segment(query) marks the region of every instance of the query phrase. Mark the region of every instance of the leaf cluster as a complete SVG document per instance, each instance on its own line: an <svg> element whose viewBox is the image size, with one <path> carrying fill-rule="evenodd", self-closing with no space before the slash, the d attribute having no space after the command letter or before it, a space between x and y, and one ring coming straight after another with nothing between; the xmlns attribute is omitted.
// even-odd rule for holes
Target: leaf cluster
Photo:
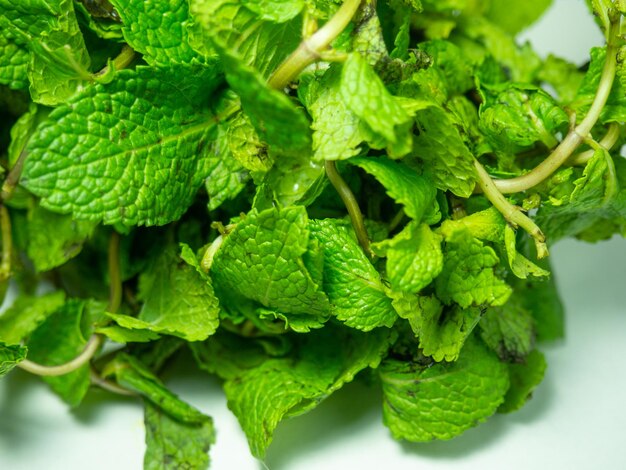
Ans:
<svg viewBox="0 0 626 470"><path fill-rule="evenodd" d="M563 336L563 313L547 259L539 260L533 242L571 237L595 241L626 233L626 164L616 151L624 140L626 80L621 39L612 33L620 19L620 2L590 2L607 37L607 46L593 49L586 70L554 57L541 59L528 44L518 45L514 36L542 15L551 1L373 0L241 0L60 0L0 1L0 160L4 180L0 202L0 286L4 294L10 280L19 294L11 307L0 315L0 377L18 366L40 375L69 406L78 406L93 386L141 398L145 407L146 439L145 469L207 468L215 433L211 418L170 391L162 376L176 360L194 361L199 372L220 376L229 405L247 436L252 454L262 459L280 421L311 410L349 381L363 379L382 390L384 421L394 438L418 442L452 438L495 414L520 409L542 379L546 364L535 344ZM551 154L560 152L586 126L590 128L542 181L503 197L501 181L530 174Z"/></svg>

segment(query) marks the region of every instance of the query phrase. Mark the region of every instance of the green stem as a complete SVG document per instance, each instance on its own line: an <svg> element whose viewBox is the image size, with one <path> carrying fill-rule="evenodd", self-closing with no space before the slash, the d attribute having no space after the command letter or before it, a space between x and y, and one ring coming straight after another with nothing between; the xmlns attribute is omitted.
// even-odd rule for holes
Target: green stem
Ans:
<svg viewBox="0 0 626 470"><path fill-rule="evenodd" d="M0 206L0 232L2 239L2 252L0 264L0 280L5 281L9 279L11 274L12 239L12 233L10 215L7 208L2 203Z"/></svg>
<svg viewBox="0 0 626 470"><path fill-rule="evenodd" d="M346 207L356 234L357 239L363 249L368 255L372 255L369 238L364 223L363 217L358 204L354 195L349 187L338 172L334 161L327 160L325 163L325 169L327 177L339 195Z"/></svg>
<svg viewBox="0 0 626 470"><path fill-rule="evenodd" d="M487 198L509 222L524 229L534 239L537 251L537 258L545 258L548 254L547 246L545 243L545 236L537 225L517 207L510 203L498 189L494 182L481 164L476 160L474 160L475 168L478 175L478 185Z"/></svg>
<svg viewBox="0 0 626 470"><path fill-rule="evenodd" d="M98 72L93 74L93 77L97 79L98 78L107 74L112 68L115 70L120 70L125 68L129 66L136 57L136 53L129 45L124 45L121 50L119 54L113 59L103 69Z"/></svg>
<svg viewBox="0 0 626 470"><path fill-rule="evenodd" d="M494 180L495 185L499 192L506 194L521 192L531 188L539 184L550 176L567 161L579 145L585 140L596 123L605 105L612 87L616 72L618 46L616 42L620 28L619 19L611 23L609 30L609 39L607 45L606 59L595 96L589 111L581 123L571 130L549 156L530 172L515 178Z"/></svg>
<svg viewBox="0 0 626 470"><path fill-rule="evenodd" d="M17 160L13 166L10 170L2 186L0 197L3 201L10 199L19 181L27 154L26 150L22 150Z"/></svg>
<svg viewBox="0 0 626 470"><path fill-rule="evenodd" d="M620 134L620 126L616 123L611 123L608 130L605 135L596 145L600 148L604 149L608 151L614 146L618 139ZM593 156L596 149L592 148L583 152L573 155L566 163L573 166L582 165L586 164Z"/></svg>
<svg viewBox="0 0 626 470"><path fill-rule="evenodd" d="M67 374L76 370L90 361L101 346L103 339L100 335L92 335L81 353L69 362L55 366L46 366L38 364L27 359L19 363L18 362L18 367L33 374L41 376L58 376Z"/></svg>
<svg viewBox="0 0 626 470"><path fill-rule="evenodd" d="M103 389L120 395L129 396L137 396L137 394L127 389L122 387L116 383L101 377L96 370L92 367L90 370L90 380L92 384L98 386Z"/></svg>
<svg viewBox="0 0 626 470"><path fill-rule="evenodd" d="M350 22L356 13L361 3L361 0L345 0L344 2L334 15L322 27L309 37L304 39L293 53L283 61L279 67L274 71L268 81L269 86L276 89L281 89L285 87L292 81L308 66L320 58L320 56L346 27Z"/></svg>
<svg viewBox="0 0 626 470"><path fill-rule="evenodd" d="M109 301L107 307L107 312L113 313L117 313L121 304L122 294L122 289L121 272L119 258L120 235L115 231L113 231L109 240L108 253L109 281L110 285L109 296Z"/></svg>

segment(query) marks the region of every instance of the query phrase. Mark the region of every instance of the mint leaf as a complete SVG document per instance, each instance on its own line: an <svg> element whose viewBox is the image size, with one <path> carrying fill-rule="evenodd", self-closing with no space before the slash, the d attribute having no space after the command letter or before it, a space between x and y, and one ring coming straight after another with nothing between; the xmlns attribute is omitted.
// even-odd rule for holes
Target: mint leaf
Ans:
<svg viewBox="0 0 626 470"><path fill-rule="evenodd" d="M208 419L199 423L186 423L178 421L147 400L144 404L146 435L146 452L144 458L144 469L149 470L183 469L206 469L209 465L208 451L215 440L215 432L212 421Z"/></svg>
<svg viewBox="0 0 626 470"><path fill-rule="evenodd" d="M566 131L569 119L565 112L548 93L533 86L508 83L504 85L486 86L481 88L483 98L483 102L480 107L480 118L479 127L496 152L500 151L506 154L518 153L529 148L537 142L542 142L548 149L556 146L558 142L555 136L558 132Z"/></svg>
<svg viewBox="0 0 626 470"><path fill-rule="evenodd" d="M517 34L537 20L552 4L552 0L534 0L518 3L512 3L505 0L492 0L486 13L485 17L506 31L511 34Z"/></svg>
<svg viewBox="0 0 626 470"><path fill-rule="evenodd" d="M481 337L489 347L497 353L501 360L509 362L523 362L534 346L534 321L532 315L525 307L523 298L520 294L511 296L507 303L500 307L489 308L480 323Z"/></svg>
<svg viewBox="0 0 626 470"><path fill-rule="evenodd" d="M473 163L473 155L467 147L458 129L462 124L453 116L435 103L431 104L418 111L415 118L419 128L419 134L415 140L415 153L419 158L423 166L424 173L430 177L439 189L448 190L461 197L470 197L475 185L475 175Z"/></svg>
<svg viewBox="0 0 626 470"><path fill-rule="evenodd" d="M441 248L441 237L433 232L427 224L420 224L413 220L403 230L392 238L373 244L372 248L375 253L386 257L386 269L387 277L393 289L402 292L409 292L416 293L430 284L439 274L443 267L443 256Z"/></svg>
<svg viewBox="0 0 626 470"><path fill-rule="evenodd" d="M296 49L301 39L301 22L298 17L280 23L264 20L281 11L274 7L278 2L259 2L251 0L244 2L234 2L230 0L190 0L190 9L194 22L191 33L191 44L197 50L203 51L216 45L238 56L244 64L254 67L266 79L290 52ZM298 1L281 2L283 10L289 13L280 20L285 20L302 3Z"/></svg>
<svg viewBox="0 0 626 470"><path fill-rule="evenodd" d="M249 178L249 174L240 162L232 149L230 134L232 127L227 127L220 124L215 131L216 135L212 140L211 147L206 158L206 164L208 168L208 176L205 182L205 187L209 197L209 201L208 206L209 210L214 210L228 200L236 197L244 188Z"/></svg>
<svg viewBox="0 0 626 470"><path fill-rule="evenodd" d="M140 361L136 358L124 353L119 353L103 370L102 375L108 377L114 377L117 382L124 387L142 396L165 412L173 418L183 423L200 424L210 419L192 406L184 402L165 387L161 380Z"/></svg>
<svg viewBox="0 0 626 470"><path fill-rule="evenodd" d="M211 276L220 289L231 291L252 300L269 309L288 315L304 315L317 322L326 317L330 309L328 298L321 288L321 279L315 279L308 267L315 260L316 254L309 263L307 260L310 236L306 212L302 206L295 206L279 210L271 209L259 212L253 209L242 221L238 222L234 230L226 236L214 259L210 272Z"/></svg>
<svg viewBox="0 0 626 470"><path fill-rule="evenodd" d="M29 156L24 167L22 184L42 199L41 206L55 212L72 213L75 217L109 224L120 223L126 225L161 225L177 219L191 203L199 186L208 175L208 166L204 158L213 121L202 105L215 83L208 82L198 86L175 78L165 72L139 66L136 70L120 71L116 80L106 85L98 84L87 87L67 104L55 109L32 137L27 149Z"/></svg>
<svg viewBox="0 0 626 470"><path fill-rule="evenodd" d="M70 299L61 306L41 324L32 334L27 344L28 350L28 358L33 361L47 366L51 366L63 364L73 359L82 352L86 344L90 331L85 331L82 327L86 310L86 301L78 299ZM83 399L90 385L89 370L89 365L85 364L77 369L64 375L47 377L43 378L58 395L71 406L78 406Z"/></svg>
<svg viewBox="0 0 626 470"><path fill-rule="evenodd" d="M27 350L24 346L16 345L8 345L3 342L0 342L0 378L7 374L20 362L25 359Z"/></svg>
<svg viewBox="0 0 626 470"><path fill-rule="evenodd" d="M367 137L367 133L362 130L361 121L356 114L352 112L342 97L341 82L342 68L332 64L319 80L313 80L307 85L308 101L304 103L313 120L311 127L313 131L312 142L315 159L320 161L327 160L340 160L349 158L360 153L358 147Z"/></svg>
<svg viewBox="0 0 626 470"><path fill-rule="evenodd" d="M176 0L172 1L158 0L148 3L141 0L124 1L118 0L111 0L123 23L122 30L125 39L134 50L142 53L145 60L151 65L168 67L174 64L187 64L204 62L205 58L192 49L189 43L187 26L190 21L188 2L184 0Z"/></svg>
<svg viewBox="0 0 626 470"><path fill-rule="evenodd" d="M415 336L419 338L419 346L422 350L422 355L432 357L436 362L457 360L463 346L483 315L480 309L473 307L463 309L456 305L449 307L445 306L434 296L428 296L404 294L396 294L393 303L399 315L408 320Z"/></svg>
<svg viewBox="0 0 626 470"><path fill-rule="evenodd" d="M12 89L25 89L28 85L28 78L27 74L29 59L29 53L24 42L14 36L8 28L2 28L0 35L0 85L6 85Z"/></svg>
<svg viewBox="0 0 626 470"><path fill-rule="evenodd" d="M507 413L515 411L519 409L531 398L533 390L540 384L543 379L546 368L546 363L543 354L536 350L532 350L522 363L509 364L510 387L505 396L505 399L498 409L499 413Z"/></svg>
<svg viewBox="0 0 626 470"><path fill-rule="evenodd" d="M35 330L51 315L65 303L65 293L62 291L56 291L37 297L33 297L24 295L18 296L11 307L10 307L0 315L0 341L10 345L17 344L28 337Z"/></svg>
<svg viewBox="0 0 626 470"><path fill-rule="evenodd" d="M148 342L156 340L160 338L160 335L150 330L150 324L146 329L134 328L126 328L115 324L98 328L94 332L104 335L112 341L119 343ZM136 321L133 325L133 326L138 325Z"/></svg>
<svg viewBox="0 0 626 470"><path fill-rule="evenodd" d="M240 376L226 382L225 387L229 407L237 417L248 439L252 454L261 459L271 441L274 430L282 419L300 414L313 408L326 397L346 383L351 381L358 372L369 367L376 367L389 346L390 336L388 331L380 330L366 334L339 328L325 327L324 329L307 334L298 347L296 353L283 358L269 359L258 366L243 372Z"/></svg>
<svg viewBox="0 0 626 470"><path fill-rule="evenodd" d="M28 212L28 243L27 252L37 271L44 272L61 265L79 254L85 241L91 237L96 226L95 222L75 220L69 215L57 214L44 209L39 205Z"/></svg>
<svg viewBox="0 0 626 470"><path fill-rule="evenodd" d="M385 359L378 370L383 388L383 421L389 427L394 438L417 442L452 438L492 415L503 401L509 382L506 366L498 361L487 349L475 340L467 342L457 362L435 364L430 367L424 367L414 363L401 361L394 359Z"/></svg>
<svg viewBox="0 0 626 470"><path fill-rule="evenodd" d="M370 135L367 140L374 143L374 147L389 147L394 156L403 156L411 150L411 116L389 92L366 60L359 53L351 53L344 64L341 77L341 96L348 107L366 126L366 130Z"/></svg>
<svg viewBox="0 0 626 470"><path fill-rule="evenodd" d="M462 307L489 305L494 306L504 305L511 293L511 288L502 280L498 278L494 270L499 261L497 256L493 250L472 236L465 230L459 230L451 235L446 241L444 251L444 263L442 271L435 281L436 292L438 297L446 304L457 303Z"/></svg>
<svg viewBox="0 0 626 470"><path fill-rule="evenodd" d="M1 0L0 9L3 13L0 17L0 29L6 29L16 42L26 45L30 52L28 71L31 97L35 102L50 106L62 103L75 94L89 74L90 58L77 22L72 0L62 0L55 2L48 2L44 0L27 0L19 3ZM25 59L22 52L19 62Z"/></svg>
<svg viewBox="0 0 626 470"><path fill-rule="evenodd" d="M430 180L418 174L415 170L400 162L396 162L384 157L354 158L349 162L358 166L374 176L385 188L389 196L404 207L406 214L418 222L423 221L430 224L437 222L440 218L439 209L435 199L436 191Z"/></svg>
<svg viewBox="0 0 626 470"><path fill-rule="evenodd" d="M274 151L291 155L308 150L311 146L309 123L303 112L295 106L285 94L270 88L263 77L252 67L240 62L236 56L230 54L225 51L221 51L221 55L226 71L226 78L230 86L239 96L241 100L241 106L258 133L260 138Z"/></svg>
<svg viewBox="0 0 626 470"><path fill-rule="evenodd" d="M378 273L354 238L351 228L340 222L326 219L310 221L309 228L313 237L319 241L323 254L323 287L331 304L331 313L348 326L365 331L384 326L391 328L397 317L390 300L386 295L384 286Z"/></svg>
<svg viewBox="0 0 626 470"><path fill-rule="evenodd" d="M202 341L215 332L218 325L219 306L208 277L200 268L191 249L184 245L180 258L173 247L168 247L147 269L139 278L139 297L144 302L137 318L119 314L108 314L118 325L130 329L148 330L156 333L173 335L189 341Z"/></svg>

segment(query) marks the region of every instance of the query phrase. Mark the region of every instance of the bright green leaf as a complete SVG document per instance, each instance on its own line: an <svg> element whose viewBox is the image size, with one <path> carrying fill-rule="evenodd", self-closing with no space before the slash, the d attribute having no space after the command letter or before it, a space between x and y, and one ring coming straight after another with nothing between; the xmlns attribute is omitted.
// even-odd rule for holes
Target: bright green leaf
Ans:
<svg viewBox="0 0 626 470"><path fill-rule="evenodd" d="M442 272L435 281L437 295L445 304L457 303L462 307L490 305L495 306L504 305L511 293L511 288L493 272L499 261L493 249L485 245L465 230L460 230L453 233L451 237L446 240L444 251L444 264Z"/></svg>
<svg viewBox="0 0 626 470"><path fill-rule="evenodd" d="M22 296L18 296L12 306L10 307L0 315L0 341L9 344L17 344L30 335L42 323L59 308L65 303L65 293L62 291L56 291L38 297Z"/></svg>
<svg viewBox="0 0 626 470"><path fill-rule="evenodd" d="M20 362L26 358L27 348L20 345L8 345L3 342L0 342L0 378L7 374Z"/></svg>
<svg viewBox="0 0 626 470"><path fill-rule="evenodd" d="M186 469L203 470L209 468L209 459L208 452L211 446L215 441L215 432L212 420L208 419L198 423L183 423L170 416L160 408L145 400L144 407L144 420L146 431L146 452L144 456L144 470L173 470Z"/></svg>
<svg viewBox="0 0 626 470"><path fill-rule="evenodd" d="M310 221L309 228L313 237L318 240L323 252L323 286L331 305L331 313L348 326L365 331L384 326L391 328L397 317L390 300L386 295L384 286L377 271L368 259L352 234L352 228L340 222L326 219Z"/></svg>
<svg viewBox="0 0 626 470"><path fill-rule="evenodd" d="M383 388L383 421L389 427L394 438L418 442L429 441L435 439L449 439L456 436L492 415L502 402L509 385L509 380L506 365L499 362L497 358L476 340L468 340L457 362L435 364L429 367L424 367L414 363L388 359L381 364L379 372Z"/></svg>
<svg viewBox="0 0 626 470"><path fill-rule="evenodd" d="M29 156L24 167L21 183L42 199L42 207L56 212L71 213L76 217L109 224L140 225L165 224L180 217L192 201L198 188L208 175L209 166L202 157L209 147L210 130L214 123L204 105L215 83L191 84L186 78L176 79L167 73L141 66L135 70L120 70L116 80L107 85L97 84L86 88L68 103L54 110L33 136L27 148Z"/></svg>

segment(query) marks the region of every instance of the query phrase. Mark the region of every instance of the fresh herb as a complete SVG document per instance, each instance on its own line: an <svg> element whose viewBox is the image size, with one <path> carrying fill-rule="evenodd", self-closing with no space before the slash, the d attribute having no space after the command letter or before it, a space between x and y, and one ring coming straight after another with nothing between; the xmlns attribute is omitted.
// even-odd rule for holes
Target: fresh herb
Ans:
<svg viewBox="0 0 626 470"><path fill-rule="evenodd" d="M0 376L17 367L42 377L68 405L77 406L94 387L144 401L146 429L145 468L207 468L215 433L211 418L174 395L160 377L174 359L196 360L198 372L220 376L230 408L239 419L254 456L262 459L281 420L310 410L350 380L363 378L383 392L384 421L395 438L416 441L452 438L496 413L520 409L542 379L546 364L536 342L562 336L562 309L550 275L548 246L566 236L596 241L626 230L626 163L616 150L625 142L626 90L621 1L589 0L607 45L592 50L585 70L554 57L542 61L528 45L518 46L513 36L541 16L551 1L290 0L286 1L174 0L0 1L0 160L4 180L0 197L0 289L4 294L10 281L18 297L0 317ZM35 294L41 282L51 287L45 295Z"/></svg>

